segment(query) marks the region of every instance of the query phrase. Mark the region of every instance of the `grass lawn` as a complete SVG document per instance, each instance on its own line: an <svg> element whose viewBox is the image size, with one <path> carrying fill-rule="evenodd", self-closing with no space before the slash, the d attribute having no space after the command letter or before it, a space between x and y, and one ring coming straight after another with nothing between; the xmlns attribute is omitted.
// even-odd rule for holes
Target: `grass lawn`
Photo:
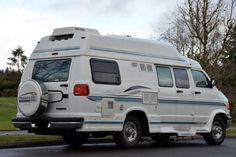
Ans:
<svg viewBox="0 0 236 157"><path fill-rule="evenodd" d="M25 141L46 141L55 140L59 140L63 139L59 136L55 136L39 135L3 135L5 136L0 136L0 145L2 141L3 142L10 142Z"/></svg>
<svg viewBox="0 0 236 157"><path fill-rule="evenodd" d="M236 130L227 130L226 133L228 135L236 135Z"/></svg>
<svg viewBox="0 0 236 157"><path fill-rule="evenodd" d="M236 127L236 122L234 122L233 121L232 126Z"/></svg>
<svg viewBox="0 0 236 157"><path fill-rule="evenodd" d="M16 104L16 97L0 97L0 130L16 130L16 128L12 125L11 120L15 115L16 117L16 109L17 111Z"/></svg>

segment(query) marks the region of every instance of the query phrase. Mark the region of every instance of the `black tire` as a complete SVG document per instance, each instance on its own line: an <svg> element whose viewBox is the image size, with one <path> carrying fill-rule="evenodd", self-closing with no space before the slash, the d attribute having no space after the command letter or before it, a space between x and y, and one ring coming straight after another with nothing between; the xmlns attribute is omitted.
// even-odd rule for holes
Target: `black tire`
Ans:
<svg viewBox="0 0 236 157"><path fill-rule="evenodd" d="M159 144L164 145L168 145L170 142L169 137L170 139L170 135L169 134L165 134L164 133L160 134L156 134L152 136L152 139L158 143Z"/></svg>
<svg viewBox="0 0 236 157"><path fill-rule="evenodd" d="M203 137L207 144L212 145L219 145L223 142L225 138L226 130L225 124L222 118L217 116L214 120L212 126L211 132L203 135Z"/></svg>
<svg viewBox="0 0 236 157"><path fill-rule="evenodd" d="M123 128L121 132L118 132L113 135L113 139L115 143L116 143L118 147L126 148L130 148L135 146L139 143L141 136L142 132L141 125L137 117L131 115L127 117L123 126Z"/></svg>
<svg viewBox="0 0 236 157"><path fill-rule="evenodd" d="M65 143L69 144L69 145L78 147L85 143L88 139L89 136L88 133L78 133L75 132L71 133L67 133L62 136Z"/></svg>

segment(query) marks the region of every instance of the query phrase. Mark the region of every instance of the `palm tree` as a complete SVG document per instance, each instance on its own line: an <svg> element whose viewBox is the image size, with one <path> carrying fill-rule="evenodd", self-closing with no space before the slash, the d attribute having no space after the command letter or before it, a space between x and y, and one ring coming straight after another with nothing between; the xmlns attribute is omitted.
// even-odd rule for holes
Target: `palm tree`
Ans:
<svg viewBox="0 0 236 157"><path fill-rule="evenodd" d="M27 58L28 60L27 56L24 55L24 51L21 46L18 46L18 47L11 51L12 57L10 57L7 59L11 61L8 63L7 64L11 66L16 66L18 71L22 71L25 67L25 66L27 63Z"/></svg>

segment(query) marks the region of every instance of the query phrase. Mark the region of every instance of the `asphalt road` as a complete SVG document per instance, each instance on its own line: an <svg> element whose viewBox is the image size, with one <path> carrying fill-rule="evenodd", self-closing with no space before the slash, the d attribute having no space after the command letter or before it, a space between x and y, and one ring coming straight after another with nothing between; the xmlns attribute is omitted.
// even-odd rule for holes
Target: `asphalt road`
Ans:
<svg viewBox="0 0 236 157"><path fill-rule="evenodd" d="M80 148L73 148L67 145L55 146L33 147L24 148L4 149L0 149L0 157L127 157L125 156L134 157L236 157L236 138L233 139L226 139L222 145L218 146L210 146L206 144L203 140L181 141L172 142L169 146L161 146L157 144L153 143L144 143L140 144L137 148L129 149L120 149L116 147L114 143L92 144L86 144Z"/></svg>

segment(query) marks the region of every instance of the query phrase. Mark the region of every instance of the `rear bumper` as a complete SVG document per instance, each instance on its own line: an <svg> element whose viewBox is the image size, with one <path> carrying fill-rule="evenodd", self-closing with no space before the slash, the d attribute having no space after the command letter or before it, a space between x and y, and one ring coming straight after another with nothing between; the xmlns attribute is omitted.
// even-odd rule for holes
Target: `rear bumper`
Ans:
<svg viewBox="0 0 236 157"><path fill-rule="evenodd" d="M28 118L26 117L22 118L16 117L12 119L12 122L15 127L20 129L23 130L29 130L48 129L62 129L60 130L69 129L78 129L82 128L84 120L84 118Z"/></svg>

